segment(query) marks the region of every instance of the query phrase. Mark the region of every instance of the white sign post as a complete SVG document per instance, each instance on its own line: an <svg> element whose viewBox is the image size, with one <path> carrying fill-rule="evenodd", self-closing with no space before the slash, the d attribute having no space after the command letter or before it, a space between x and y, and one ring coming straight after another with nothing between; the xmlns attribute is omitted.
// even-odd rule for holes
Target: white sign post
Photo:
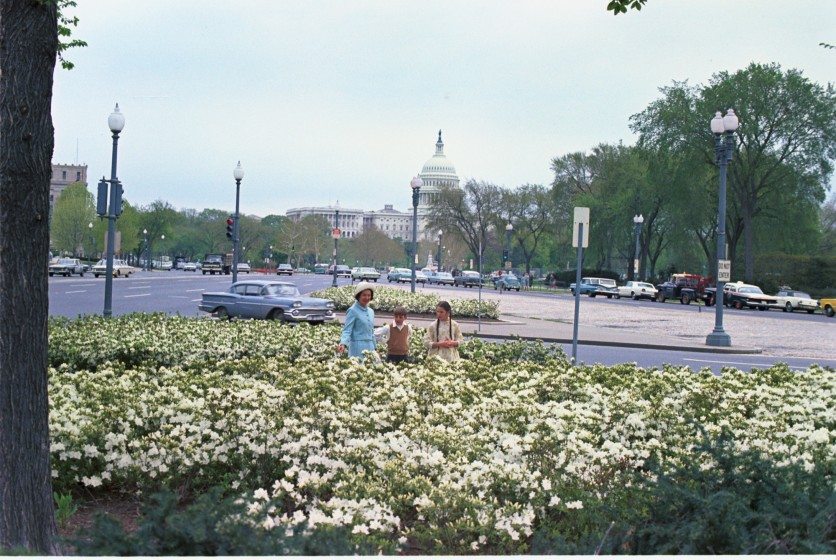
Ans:
<svg viewBox="0 0 836 560"><path fill-rule="evenodd" d="M731 260L718 260L717 281L721 283L729 282L731 277L730 272L731 264Z"/></svg>
<svg viewBox="0 0 836 560"><path fill-rule="evenodd" d="M576 272L575 293L574 292L575 300L573 330L572 363L576 364L579 316L580 286L582 273L583 249L588 246L589 228L589 221L590 211L588 207L574 207L573 242L573 247L578 247Z"/></svg>
<svg viewBox="0 0 836 560"><path fill-rule="evenodd" d="M572 247L579 247L579 239L582 239L582 248L588 248L589 228L589 223L590 209L587 207L574 207L573 234ZM585 234L583 237L579 235L580 227L582 223Z"/></svg>

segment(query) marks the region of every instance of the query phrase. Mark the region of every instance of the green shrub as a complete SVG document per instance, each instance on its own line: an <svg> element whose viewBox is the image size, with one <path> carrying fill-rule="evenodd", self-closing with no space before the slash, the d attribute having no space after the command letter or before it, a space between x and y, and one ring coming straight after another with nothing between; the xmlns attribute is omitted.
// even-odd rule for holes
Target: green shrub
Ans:
<svg viewBox="0 0 836 560"><path fill-rule="evenodd" d="M221 488L213 488L184 507L179 502L177 494L166 490L153 495L143 508L142 518L137 531L128 533L118 521L108 515L98 514L91 528L82 529L77 536L67 539L77 555L89 556L215 556L244 555L367 555L394 552L394 547L380 548L363 538L351 535L350 528L319 527L312 530L302 523L289 532L283 527L266 528L248 521L244 503L233 497L225 497Z"/></svg>

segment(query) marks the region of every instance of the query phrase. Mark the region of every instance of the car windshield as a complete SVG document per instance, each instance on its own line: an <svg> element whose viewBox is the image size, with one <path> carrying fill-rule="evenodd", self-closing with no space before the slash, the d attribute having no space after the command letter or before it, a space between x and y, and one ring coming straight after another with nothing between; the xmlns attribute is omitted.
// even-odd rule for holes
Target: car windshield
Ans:
<svg viewBox="0 0 836 560"><path fill-rule="evenodd" d="M58 261L58 264L75 264L74 260L73 259L63 258Z"/></svg>
<svg viewBox="0 0 836 560"><path fill-rule="evenodd" d="M758 294L762 294L763 293L760 288L753 286L744 286L739 289L739 292L744 293Z"/></svg>
<svg viewBox="0 0 836 560"><path fill-rule="evenodd" d="M296 286L287 284L272 284L265 287L265 292L267 295L290 296L298 296L299 292Z"/></svg>
<svg viewBox="0 0 836 560"><path fill-rule="evenodd" d="M450 273L446 272L442 272L437 274L438 277L448 278L452 278L452 276Z"/></svg>
<svg viewBox="0 0 836 560"><path fill-rule="evenodd" d="M507 280L517 280L517 278L515 275L508 273L510 274L507 274L503 277Z"/></svg>

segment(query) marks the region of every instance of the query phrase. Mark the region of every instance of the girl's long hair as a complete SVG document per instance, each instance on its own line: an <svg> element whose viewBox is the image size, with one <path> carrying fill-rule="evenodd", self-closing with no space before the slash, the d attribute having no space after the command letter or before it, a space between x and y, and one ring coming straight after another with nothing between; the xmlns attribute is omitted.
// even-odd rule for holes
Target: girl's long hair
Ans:
<svg viewBox="0 0 836 560"><path fill-rule="evenodd" d="M443 300L438 302L436 307L440 307L445 310L448 314L448 321L449 337L452 341L452 313L450 304L446 301ZM436 341L438 341L439 333L439 321L437 318L436 323Z"/></svg>

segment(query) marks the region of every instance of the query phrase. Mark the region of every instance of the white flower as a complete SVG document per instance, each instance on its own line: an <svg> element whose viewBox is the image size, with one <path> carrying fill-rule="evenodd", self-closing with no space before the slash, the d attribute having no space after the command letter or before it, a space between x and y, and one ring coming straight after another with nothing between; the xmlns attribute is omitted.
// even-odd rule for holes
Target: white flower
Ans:
<svg viewBox="0 0 836 560"><path fill-rule="evenodd" d="M94 476L90 477L82 477L81 481L85 486L94 487L98 487L102 485L102 481L101 478Z"/></svg>
<svg viewBox="0 0 836 560"><path fill-rule="evenodd" d="M260 489L255 490L253 494L253 498L256 500L263 500L265 501L269 499L269 495L267 491L262 488L258 488Z"/></svg>
<svg viewBox="0 0 836 560"><path fill-rule="evenodd" d="M582 501L574 501L570 502L566 502L566 508L569 509L583 509L583 505Z"/></svg>

